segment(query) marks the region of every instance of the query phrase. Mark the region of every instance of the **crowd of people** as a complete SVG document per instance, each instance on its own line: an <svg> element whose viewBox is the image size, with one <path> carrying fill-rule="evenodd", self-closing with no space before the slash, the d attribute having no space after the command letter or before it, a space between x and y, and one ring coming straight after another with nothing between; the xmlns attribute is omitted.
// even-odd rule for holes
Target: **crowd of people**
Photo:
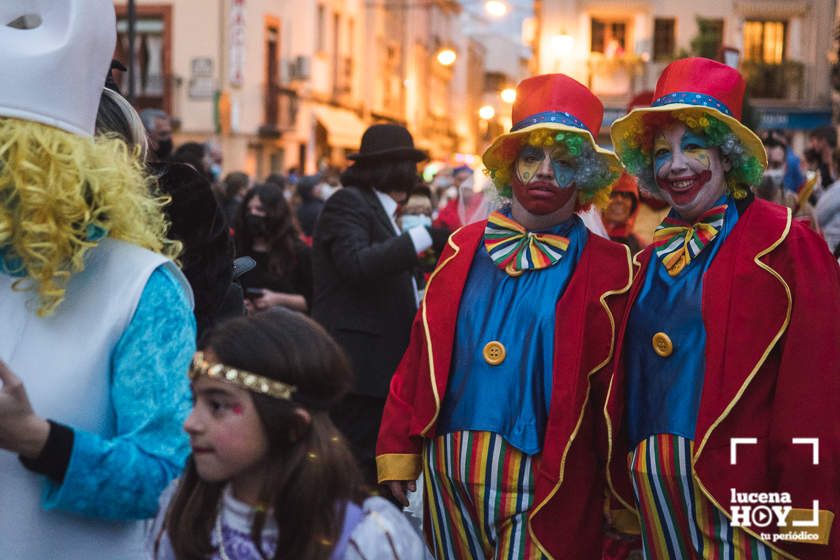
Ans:
<svg viewBox="0 0 840 560"><path fill-rule="evenodd" d="M8 84L0 90L0 418L0 557L27 559L508 559L840 558L840 437L837 432L840 403L840 157L835 127L814 129L800 158L783 130L755 133L739 121L745 82L737 70L703 57L677 60L665 68L652 95L610 126L612 149L598 145L604 105L587 87L560 73L528 77L518 85L511 126L483 151L481 168L455 163L424 183L417 169L428 158L401 124L372 124L345 169L251 177L240 170L225 172L221 152L214 143L173 144L171 118L159 109L134 110L109 75L116 34L111 0L45 0L24 8L7 8L10 23L0 28L0 71ZM765 503L776 516L762 525L742 509Z"/></svg>

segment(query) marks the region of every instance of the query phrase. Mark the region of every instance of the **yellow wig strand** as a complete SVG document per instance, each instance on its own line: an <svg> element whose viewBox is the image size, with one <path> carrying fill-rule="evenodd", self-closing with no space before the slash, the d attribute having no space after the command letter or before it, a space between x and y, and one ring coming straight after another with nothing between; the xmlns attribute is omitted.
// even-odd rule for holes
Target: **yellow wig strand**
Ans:
<svg viewBox="0 0 840 560"><path fill-rule="evenodd" d="M161 209L169 200L158 195L155 181L147 175L141 161L132 154L124 142L108 137L84 138L46 125L10 118L0 118L0 256L5 256L6 263L14 263L23 277L13 284L14 290L35 292L39 303L38 316L51 315L64 299L67 282L72 275L85 269L85 255L103 235L138 245L174 259L180 251L180 243L166 239L168 226Z"/></svg>

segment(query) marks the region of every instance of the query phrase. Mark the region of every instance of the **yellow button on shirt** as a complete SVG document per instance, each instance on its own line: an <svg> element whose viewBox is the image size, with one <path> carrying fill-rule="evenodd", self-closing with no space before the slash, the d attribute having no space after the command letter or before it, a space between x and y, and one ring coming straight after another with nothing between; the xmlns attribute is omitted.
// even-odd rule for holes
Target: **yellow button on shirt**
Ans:
<svg viewBox="0 0 840 560"><path fill-rule="evenodd" d="M668 357L673 353L674 346L669 336L663 332L657 332L652 338L652 345L656 354L663 358Z"/></svg>
<svg viewBox="0 0 840 560"><path fill-rule="evenodd" d="M484 346L483 351L483 356L487 363L494 366L502 363L506 356L506 350L503 344L497 341L491 341Z"/></svg>

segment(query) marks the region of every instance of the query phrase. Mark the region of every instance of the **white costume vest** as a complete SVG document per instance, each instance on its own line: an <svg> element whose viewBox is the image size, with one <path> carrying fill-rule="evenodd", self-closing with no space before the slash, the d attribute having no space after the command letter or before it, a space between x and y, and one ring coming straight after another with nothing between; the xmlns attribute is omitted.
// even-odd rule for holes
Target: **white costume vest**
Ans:
<svg viewBox="0 0 840 560"><path fill-rule="evenodd" d="M191 293L181 272L162 256L130 244L105 238L88 254L84 271L72 277L67 287L66 298L53 315L43 318L36 316L37 302L32 291L16 292L11 289L15 278L0 273L0 357L24 383L34 410L40 416L109 438L115 434L114 415L109 396L110 367L113 350L130 321L149 277L156 268L167 263ZM33 560L106 558L110 560L142 558L144 522L111 522L94 520L62 512L41 510L40 501L44 478L25 469L14 454L0 449L0 558Z"/></svg>

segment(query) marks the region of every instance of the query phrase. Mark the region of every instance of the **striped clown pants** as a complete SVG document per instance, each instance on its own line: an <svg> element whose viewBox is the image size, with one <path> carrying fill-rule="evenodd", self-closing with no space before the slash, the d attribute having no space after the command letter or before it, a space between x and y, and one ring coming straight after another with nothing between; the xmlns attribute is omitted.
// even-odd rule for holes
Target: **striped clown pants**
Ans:
<svg viewBox="0 0 840 560"><path fill-rule="evenodd" d="M739 528L731 525L728 518L711 503L693 482L691 462L693 442L680 436L668 434L656 434L640 442L629 458L630 471L640 515L644 555L647 560L775 560L782 558L768 546Z"/></svg>
<svg viewBox="0 0 840 560"><path fill-rule="evenodd" d="M425 502L425 526L427 537L438 560L482 559L505 560L537 560L545 558L529 535L528 517L534 498L534 475L537 458L524 454L504 441L501 436L488 432L461 431L439 436L426 442L423 453Z"/></svg>

